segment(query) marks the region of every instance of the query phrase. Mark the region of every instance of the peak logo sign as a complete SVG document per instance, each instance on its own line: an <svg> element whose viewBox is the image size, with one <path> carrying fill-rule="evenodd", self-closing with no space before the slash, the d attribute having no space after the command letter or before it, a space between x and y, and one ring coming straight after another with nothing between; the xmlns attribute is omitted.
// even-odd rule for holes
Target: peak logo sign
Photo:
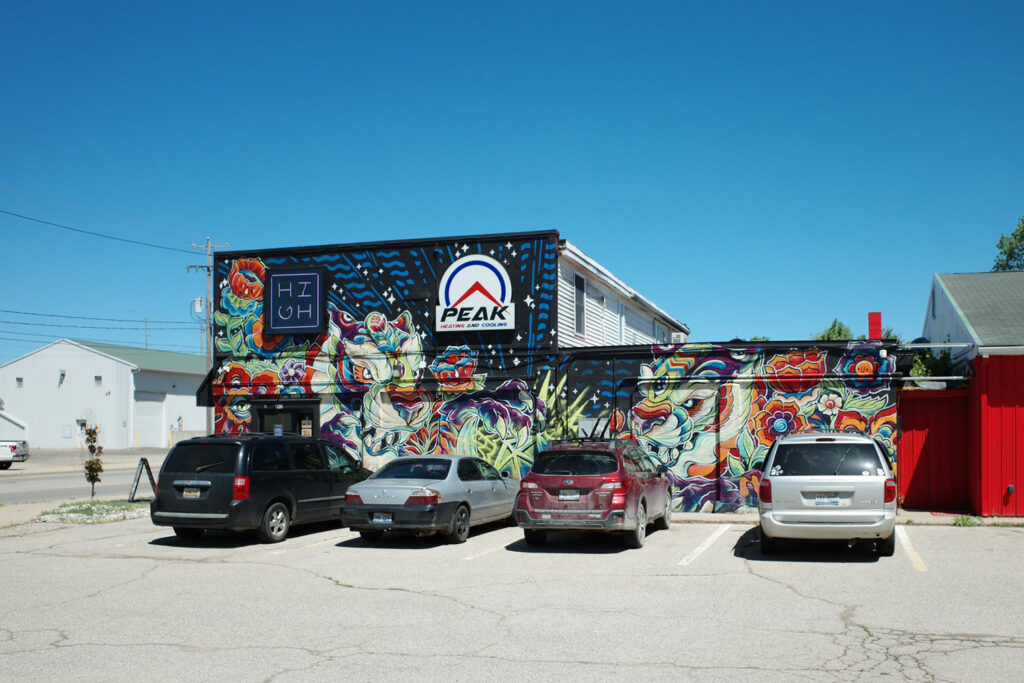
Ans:
<svg viewBox="0 0 1024 683"><path fill-rule="evenodd" d="M436 307L436 331L493 330L503 330L514 329L514 308L510 278L501 263L492 258L482 255L467 255L455 261L445 272L439 284L439 295L440 305Z"/></svg>

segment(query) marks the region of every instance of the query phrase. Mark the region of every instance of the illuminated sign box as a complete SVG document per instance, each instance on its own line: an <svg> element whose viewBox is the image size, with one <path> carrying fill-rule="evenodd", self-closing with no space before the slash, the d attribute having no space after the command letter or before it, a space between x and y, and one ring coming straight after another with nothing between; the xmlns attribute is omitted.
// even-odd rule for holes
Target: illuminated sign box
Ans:
<svg viewBox="0 0 1024 683"><path fill-rule="evenodd" d="M264 307L265 332L272 334L320 334L326 331L325 280L323 270L318 268L267 270Z"/></svg>

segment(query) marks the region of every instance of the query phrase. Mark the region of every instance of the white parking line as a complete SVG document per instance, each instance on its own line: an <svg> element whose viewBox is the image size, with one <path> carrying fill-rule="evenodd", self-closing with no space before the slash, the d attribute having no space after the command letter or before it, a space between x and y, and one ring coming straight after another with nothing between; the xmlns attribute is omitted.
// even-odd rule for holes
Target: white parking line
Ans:
<svg viewBox="0 0 1024 683"><path fill-rule="evenodd" d="M903 526L897 526L895 532L903 548L914 565L917 570L921 572L926 572L927 568L915 550Z"/></svg>
<svg viewBox="0 0 1024 683"><path fill-rule="evenodd" d="M719 525L717 530L706 540L677 564L682 565L688 565L692 562L705 551L719 538L727 531L731 528L731 524Z"/></svg>

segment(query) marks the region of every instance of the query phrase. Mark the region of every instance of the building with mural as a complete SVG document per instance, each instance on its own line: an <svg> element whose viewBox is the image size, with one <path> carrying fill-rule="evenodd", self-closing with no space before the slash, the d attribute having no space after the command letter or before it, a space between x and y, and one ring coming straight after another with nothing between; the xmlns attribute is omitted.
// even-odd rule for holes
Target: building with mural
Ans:
<svg viewBox="0 0 1024 683"><path fill-rule="evenodd" d="M691 344L689 329L552 231L216 254L215 363L198 394L201 404L214 406L218 434L281 430L321 436L339 444L373 470L396 456L469 451L518 477L530 467L536 452L554 441L588 436L634 438L652 458L669 466L677 510L732 510L755 505L761 462L777 435L808 428L867 431L878 436L892 455L896 418L894 348L880 342L748 344Z"/></svg>

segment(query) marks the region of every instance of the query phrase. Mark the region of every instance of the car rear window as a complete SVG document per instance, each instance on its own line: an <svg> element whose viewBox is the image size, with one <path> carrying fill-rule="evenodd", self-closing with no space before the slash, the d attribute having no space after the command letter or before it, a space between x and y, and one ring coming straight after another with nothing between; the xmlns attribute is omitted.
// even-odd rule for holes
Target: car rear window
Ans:
<svg viewBox="0 0 1024 683"><path fill-rule="evenodd" d="M240 447L236 444L204 443L193 444L183 443L176 446L167 456L163 465L163 471L170 473L233 473L238 452Z"/></svg>
<svg viewBox="0 0 1024 683"><path fill-rule="evenodd" d="M818 476L822 475L875 476L884 476L886 472L874 445L862 443L837 443L779 444L770 472L770 476Z"/></svg>
<svg viewBox="0 0 1024 683"><path fill-rule="evenodd" d="M615 473L618 469L618 461L615 455L606 452L594 451L596 452L575 451L571 452L549 452L539 454L535 460L531 472L542 475L572 475L577 476L598 475Z"/></svg>
<svg viewBox="0 0 1024 683"><path fill-rule="evenodd" d="M382 479L443 479L447 477L451 466L451 459L431 459L408 457L403 457L390 462L373 474L371 478Z"/></svg>

